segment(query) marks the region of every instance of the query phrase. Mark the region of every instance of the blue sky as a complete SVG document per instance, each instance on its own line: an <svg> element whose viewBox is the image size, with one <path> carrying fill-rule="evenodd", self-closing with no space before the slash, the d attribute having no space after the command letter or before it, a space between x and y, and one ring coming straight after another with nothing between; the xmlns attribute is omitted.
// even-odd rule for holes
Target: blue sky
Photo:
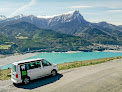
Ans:
<svg viewBox="0 0 122 92"><path fill-rule="evenodd" d="M8 17L11 17L20 14L29 15L31 14L37 16L51 16L60 14L69 12L75 10L79 10L79 11L84 17L87 21L94 22L107 21L105 22L111 23L117 25L122 25L122 0L0 0L0 15L4 15Z"/></svg>

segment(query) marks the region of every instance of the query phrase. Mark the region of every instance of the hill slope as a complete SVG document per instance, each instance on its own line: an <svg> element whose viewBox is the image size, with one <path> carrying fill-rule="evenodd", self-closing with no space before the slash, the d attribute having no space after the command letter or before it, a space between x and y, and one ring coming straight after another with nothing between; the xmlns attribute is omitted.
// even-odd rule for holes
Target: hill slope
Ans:
<svg viewBox="0 0 122 92"><path fill-rule="evenodd" d="M12 39L12 40L8 42L13 42L13 43L9 49L5 50L1 50L1 53L5 52L3 53L5 54L19 52L28 52L36 50L41 51L61 51L78 50L84 50L82 49L86 47L85 46L93 45L91 43L85 40L80 37L78 37L70 35L58 33L54 31L47 29L41 29L32 24L25 22L20 22L16 23L9 25L0 28L0 32L6 35Z"/></svg>
<svg viewBox="0 0 122 92"><path fill-rule="evenodd" d="M113 45L114 44L115 45L122 44L122 40L121 42L119 39L118 40L116 36L111 35L108 33L96 28L89 28L85 30L80 33L79 36L83 37L83 38L88 40L89 41L93 43L105 44L109 44ZM119 36L121 34L120 32Z"/></svg>

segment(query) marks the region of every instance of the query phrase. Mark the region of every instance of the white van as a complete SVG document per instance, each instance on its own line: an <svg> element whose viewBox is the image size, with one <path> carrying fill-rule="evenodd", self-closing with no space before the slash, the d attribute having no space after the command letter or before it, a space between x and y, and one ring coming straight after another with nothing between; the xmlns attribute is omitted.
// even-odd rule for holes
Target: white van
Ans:
<svg viewBox="0 0 122 92"><path fill-rule="evenodd" d="M11 76L11 80L15 83L21 83L28 84L30 81L31 80L46 76L50 75L55 76L57 74L58 70L57 65L49 62L43 59L39 58L37 59L32 59L20 61L12 63Z"/></svg>

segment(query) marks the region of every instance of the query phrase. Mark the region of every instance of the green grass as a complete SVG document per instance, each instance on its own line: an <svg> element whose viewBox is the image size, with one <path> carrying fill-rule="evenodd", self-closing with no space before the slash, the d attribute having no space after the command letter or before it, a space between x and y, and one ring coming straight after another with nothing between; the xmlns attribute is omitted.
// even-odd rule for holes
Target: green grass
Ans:
<svg viewBox="0 0 122 92"><path fill-rule="evenodd" d="M11 78L10 72L11 74L11 69L7 69L5 70L0 70L0 80L6 80Z"/></svg>
<svg viewBox="0 0 122 92"><path fill-rule="evenodd" d="M7 44L16 44L13 42L4 42Z"/></svg>
<svg viewBox="0 0 122 92"><path fill-rule="evenodd" d="M68 69L81 67L84 66L93 65L102 63L106 62L110 62L111 60L120 59L122 58L122 56L118 56L120 57L113 57L98 59L90 60L82 61L78 61L66 63L58 64L58 69L59 71L62 70ZM11 73L11 69L8 69L4 70L0 70L0 80L6 80L11 78L10 73Z"/></svg>
<svg viewBox="0 0 122 92"><path fill-rule="evenodd" d="M12 45L0 45L0 49L9 49L11 46Z"/></svg>
<svg viewBox="0 0 122 92"><path fill-rule="evenodd" d="M28 37L18 36L20 37L16 37L17 40L17 38L20 39L28 39Z"/></svg>
<svg viewBox="0 0 122 92"><path fill-rule="evenodd" d="M61 70L69 69L74 68L85 66L98 64L111 61L111 60L118 59L122 58L122 56L118 56L120 57L112 57L99 59L88 60L84 61L78 61L66 63L58 64L58 69Z"/></svg>

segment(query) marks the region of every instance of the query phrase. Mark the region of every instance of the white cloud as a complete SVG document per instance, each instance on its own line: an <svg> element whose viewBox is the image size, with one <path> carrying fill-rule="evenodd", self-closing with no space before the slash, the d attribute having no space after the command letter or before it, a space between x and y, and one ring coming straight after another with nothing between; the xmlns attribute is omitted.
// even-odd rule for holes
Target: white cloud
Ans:
<svg viewBox="0 0 122 92"><path fill-rule="evenodd" d="M29 3L19 8L12 13L9 17L11 17L15 15L19 14L24 11L28 8L35 4L36 2L36 0L31 0Z"/></svg>
<svg viewBox="0 0 122 92"><path fill-rule="evenodd" d="M114 13L117 13L122 12L122 10L110 10L106 12Z"/></svg>
<svg viewBox="0 0 122 92"><path fill-rule="evenodd" d="M68 7L71 8L77 9L82 8L90 8L94 6L70 6L72 7Z"/></svg>

